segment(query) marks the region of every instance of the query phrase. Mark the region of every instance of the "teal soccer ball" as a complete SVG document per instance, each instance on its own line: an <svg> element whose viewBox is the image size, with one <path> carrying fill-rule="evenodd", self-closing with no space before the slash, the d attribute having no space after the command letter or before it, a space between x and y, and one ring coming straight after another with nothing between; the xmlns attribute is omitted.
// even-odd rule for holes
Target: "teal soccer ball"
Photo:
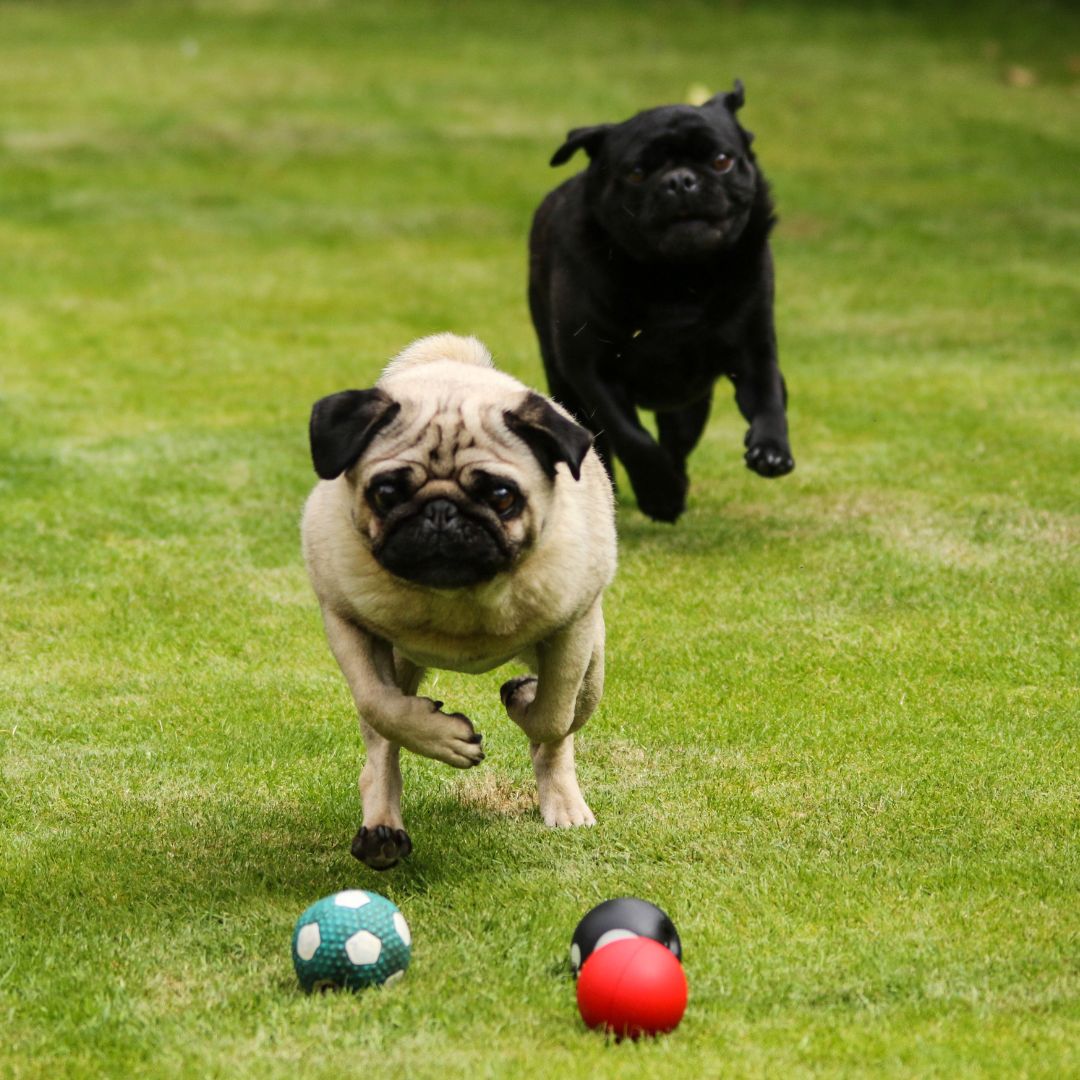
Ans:
<svg viewBox="0 0 1080 1080"><path fill-rule="evenodd" d="M318 901L305 910L296 923L292 939L292 958L299 982L306 992L330 989L359 989L398 980L409 965L411 951L411 935L405 919L395 904L377 893L356 889L339 892Z"/></svg>

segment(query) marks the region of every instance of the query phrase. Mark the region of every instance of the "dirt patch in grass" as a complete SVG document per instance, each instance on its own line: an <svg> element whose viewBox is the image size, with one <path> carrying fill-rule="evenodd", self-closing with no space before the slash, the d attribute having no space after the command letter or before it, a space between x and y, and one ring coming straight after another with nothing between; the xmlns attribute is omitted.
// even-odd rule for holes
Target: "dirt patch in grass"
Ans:
<svg viewBox="0 0 1080 1080"><path fill-rule="evenodd" d="M476 810L493 815L520 817L530 813L538 806L535 789L530 783L524 783L490 772L474 772L467 776L458 789L458 797L462 803Z"/></svg>

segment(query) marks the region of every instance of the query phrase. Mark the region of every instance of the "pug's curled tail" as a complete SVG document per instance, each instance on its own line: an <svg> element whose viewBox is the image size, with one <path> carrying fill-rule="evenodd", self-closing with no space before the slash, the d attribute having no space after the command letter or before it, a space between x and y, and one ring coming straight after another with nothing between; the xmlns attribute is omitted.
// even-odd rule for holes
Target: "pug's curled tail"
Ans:
<svg viewBox="0 0 1080 1080"><path fill-rule="evenodd" d="M464 337L448 332L424 337L413 342L389 362L383 373L384 376L422 364L442 360L449 360L486 367L494 367L492 357L483 343L474 337Z"/></svg>

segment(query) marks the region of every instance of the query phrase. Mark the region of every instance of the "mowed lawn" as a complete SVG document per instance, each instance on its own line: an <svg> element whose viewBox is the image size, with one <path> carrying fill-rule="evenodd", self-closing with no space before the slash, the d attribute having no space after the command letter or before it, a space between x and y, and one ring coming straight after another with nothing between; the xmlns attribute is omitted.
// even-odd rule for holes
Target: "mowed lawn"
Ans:
<svg viewBox="0 0 1080 1080"><path fill-rule="evenodd" d="M1080 1076L1080 293L1080 23L1065 5L941 7L708 3L47 3L0 3L0 1077ZM624 482L619 501L620 571L607 597L608 683L602 706L579 740L580 777L600 824L593 830L547 831L538 819L524 738L503 714L496 690L509 669L479 677L438 674L438 697L475 718L488 758L468 775L410 756L404 766L412 859L382 876L351 859L361 747L350 696L329 653L299 555L297 519L312 481L305 424L317 396L373 382L386 359L414 337L444 329L480 335L506 370L544 386L525 301L525 234L538 199L572 169L546 166L567 129L728 86L736 75L748 86L744 115L777 200L778 328L797 470L781 481L758 479L741 464L742 422L725 387L692 465L690 510L674 528L644 519ZM681 931L691 1002L680 1029L661 1041L614 1045L581 1024L565 959L572 929L593 903L627 893L665 906ZM344 887L375 888L399 904L413 929L413 963L405 980L387 991L305 998L290 968L293 921L313 900Z"/></svg>

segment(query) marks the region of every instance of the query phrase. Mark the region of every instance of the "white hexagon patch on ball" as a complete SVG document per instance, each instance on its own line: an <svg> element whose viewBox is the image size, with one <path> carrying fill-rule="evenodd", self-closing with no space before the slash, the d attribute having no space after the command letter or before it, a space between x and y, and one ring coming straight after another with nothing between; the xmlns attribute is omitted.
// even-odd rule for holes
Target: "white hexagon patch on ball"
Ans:
<svg viewBox="0 0 1080 1080"><path fill-rule="evenodd" d="M301 928L297 935L296 944L296 953L303 961L309 961L315 954L321 943L321 934L317 923L309 923Z"/></svg>
<svg viewBox="0 0 1080 1080"><path fill-rule="evenodd" d="M374 964L378 961L382 946L380 939L369 931L361 930L347 939L344 946L347 955L352 963L358 966L364 966Z"/></svg>
<svg viewBox="0 0 1080 1080"><path fill-rule="evenodd" d="M345 890L334 895L334 902L336 906L353 909L357 909L369 903L370 899L369 895L363 890Z"/></svg>

